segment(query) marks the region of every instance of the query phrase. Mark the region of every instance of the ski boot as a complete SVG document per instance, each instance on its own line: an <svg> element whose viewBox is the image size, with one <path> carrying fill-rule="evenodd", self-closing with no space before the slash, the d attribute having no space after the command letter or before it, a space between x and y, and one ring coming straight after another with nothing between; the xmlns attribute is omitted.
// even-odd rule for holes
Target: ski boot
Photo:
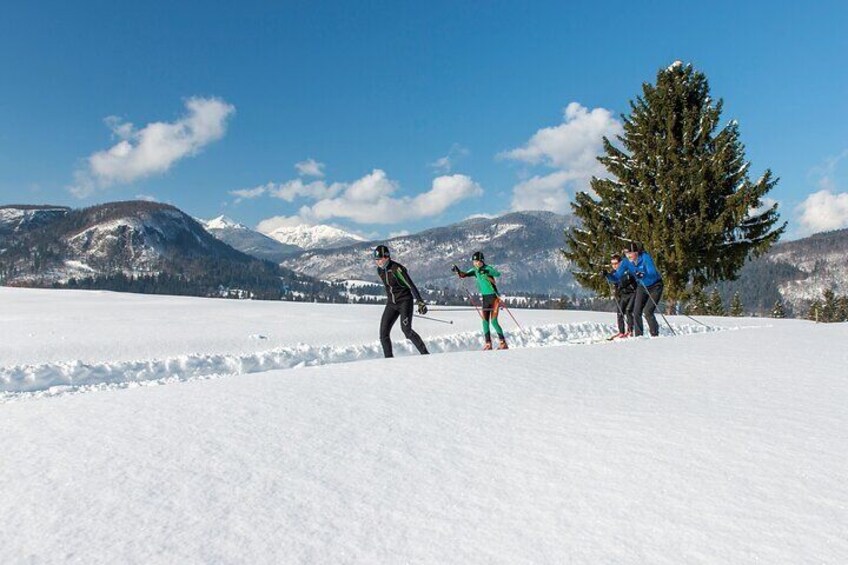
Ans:
<svg viewBox="0 0 848 565"><path fill-rule="evenodd" d="M492 343L490 342L486 342L483 348L484 351L488 351L493 349L492 347Z"/></svg>
<svg viewBox="0 0 848 565"><path fill-rule="evenodd" d="M509 349L506 341L501 339L499 345L497 349L500 350L504 350Z"/></svg>

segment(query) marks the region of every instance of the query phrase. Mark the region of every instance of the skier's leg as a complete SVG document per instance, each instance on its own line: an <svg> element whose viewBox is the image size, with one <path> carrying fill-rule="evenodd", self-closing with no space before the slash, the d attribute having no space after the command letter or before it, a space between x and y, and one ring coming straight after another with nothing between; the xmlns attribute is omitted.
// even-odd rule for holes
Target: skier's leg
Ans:
<svg viewBox="0 0 848 565"><path fill-rule="evenodd" d="M503 331L498 321L498 316L500 304L499 298L495 298L492 305L491 316L491 324L495 331L501 341L504 341L505 339Z"/></svg>
<svg viewBox="0 0 848 565"><path fill-rule="evenodd" d="M645 307L645 316L648 322L649 330L651 336L658 336L658 323L655 316L655 311L662 295L663 285L661 282L654 285L648 289L650 296Z"/></svg>
<svg viewBox="0 0 848 565"><path fill-rule="evenodd" d="M619 334L625 334L625 322L624 307L626 299L626 295L621 294L616 300L618 306L616 310L617 324Z"/></svg>
<svg viewBox="0 0 848 565"><path fill-rule="evenodd" d="M380 341L386 358L393 357L392 345L390 335L390 331L400 314L398 310L390 304L387 304L383 313L380 326Z"/></svg>
<svg viewBox="0 0 848 565"><path fill-rule="evenodd" d="M642 318L643 310L648 300L649 300L647 292L643 285L640 285L637 289L634 298L633 319L634 335L638 337L643 335L643 322Z"/></svg>
<svg viewBox="0 0 848 565"><path fill-rule="evenodd" d="M410 340L419 352L421 354L428 354L428 351L421 337L412 329L413 309L413 302L410 300L400 303L400 314L402 330L406 338Z"/></svg>
<svg viewBox="0 0 848 565"><path fill-rule="evenodd" d="M634 317L633 313L634 309L635 293L629 293L625 302L623 310L625 315L626 324L627 332L632 335L634 323Z"/></svg>
<svg viewBox="0 0 848 565"><path fill-rule="evenodd" d="M491 343L490 320L492 314L491 303L486 296L484 296L482 302L483 312L482 310L483 317L482 319L483 333L486 344Z"/></svg>

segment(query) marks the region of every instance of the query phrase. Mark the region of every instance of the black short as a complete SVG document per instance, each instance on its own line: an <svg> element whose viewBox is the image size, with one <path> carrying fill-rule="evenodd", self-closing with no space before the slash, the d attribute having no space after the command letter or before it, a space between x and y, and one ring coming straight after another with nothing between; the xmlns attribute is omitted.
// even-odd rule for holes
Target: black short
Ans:
<svg viewBox="0 0 848 565"><path fill-rule="evenodd" d="M498 295L492 294L482 295L483 312L487 318L490 316L497 317L498 313L499 303L499 299Z"/></svg>

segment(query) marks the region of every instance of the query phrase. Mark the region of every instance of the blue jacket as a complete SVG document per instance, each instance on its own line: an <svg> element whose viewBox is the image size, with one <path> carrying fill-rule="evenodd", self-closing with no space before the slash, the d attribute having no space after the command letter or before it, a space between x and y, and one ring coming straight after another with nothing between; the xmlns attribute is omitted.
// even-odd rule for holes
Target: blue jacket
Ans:
<svg viewBox="0 0 848 565"><path fill-rule="evenodd" d="M658 271L652 258L647 252L641 252L638 257L635 264L630 261L626 258L623 258L618 268L614 273L606 275L606 278L612 282L616 283L620 282L625 273L629 273L638 279L640 272L643 276L640 280L647 288L663 280Z"/></svg>

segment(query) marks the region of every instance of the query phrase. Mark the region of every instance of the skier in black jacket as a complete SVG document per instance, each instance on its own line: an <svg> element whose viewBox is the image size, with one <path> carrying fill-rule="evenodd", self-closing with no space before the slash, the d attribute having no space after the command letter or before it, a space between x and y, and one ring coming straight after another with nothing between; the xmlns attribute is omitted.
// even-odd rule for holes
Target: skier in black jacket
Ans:
<svg viewBox="0 0 848 565"><path fill-rule="evenodd" d="M419 315L427 314L427 307L404 266L391 260L389 249L383 244L374 249L373 254L379 276L384 285L387 296L387 303L382 316L380 328L380 340L386 358L393 357L393 353L390 332L395 322L400 317L402 330L406 338L410 340L421 354L428 354L427 348L419 335L412 329L413 307L413 300L415 300Z"/></svg>
<svg viewBox="0 0 848 565"><path fill-rule="evenodd" d="M625 273L620 280L614 283L614 299L618 302L617 317L617 323L619 332L615 337L621 338L631 336L633 331L635 294L637 289L637 282L630 273ZM618 269L621 262L621 256L615 253L611 258L610 264L614 273Z"/></svg>

